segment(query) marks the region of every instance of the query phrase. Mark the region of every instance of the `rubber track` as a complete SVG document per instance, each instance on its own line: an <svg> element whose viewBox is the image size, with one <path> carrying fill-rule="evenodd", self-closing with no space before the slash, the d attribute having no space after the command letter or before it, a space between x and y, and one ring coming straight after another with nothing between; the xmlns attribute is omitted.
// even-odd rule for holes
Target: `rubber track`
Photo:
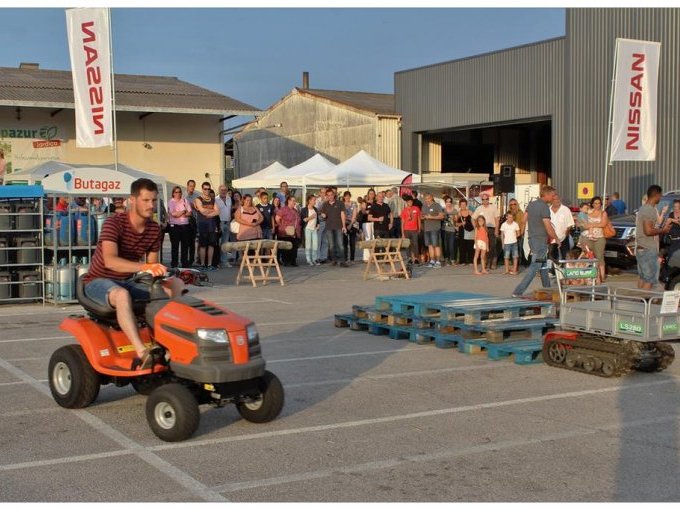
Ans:
<svg viewBox="0 0 680 510"><path fill-rule="evenodd" d="M555 338L549 341L545 341L542 352L544 361L551 366L567 370L605 377L618 377L635 370L641 355L642 350L646 348L644 343L627 340L621 340L608 337L581 334L575 341L567 338ZM549 349L551 344L560 344L572 347L568 352L589 356L601 360L610 360L614 366L613 374L608 375L602 372L601 365L595 369L589 371L580 366L568 367L564 362L556 363L550 358ZM672 346L661 342L655 342L654 346L661 354L661 358L651 371L661 371L668 367L674 360L674 351Z"/></svg>

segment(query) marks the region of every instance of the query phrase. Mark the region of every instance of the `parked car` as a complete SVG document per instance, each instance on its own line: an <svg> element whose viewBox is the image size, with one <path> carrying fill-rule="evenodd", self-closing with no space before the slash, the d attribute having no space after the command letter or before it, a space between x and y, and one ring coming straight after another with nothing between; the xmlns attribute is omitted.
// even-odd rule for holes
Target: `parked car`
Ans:
<svg viewBox="0 0 680 510"><path fill-rule="evenodd" d="M610 219L616 233L615 236L606 240L605 249L605 263L609 266L620 267L618 268L629 269L636 266L635 247L635 235L636 227L635 223L636 217L634 214L612 216Z"/></svg>
<svg viewBox="0 0 680 510"><path fill-rule="evenodd" d="M607 239L605 247L605 261L607 265L628 269L632 268L636 266L635 248L636 243L635 240L636 229L635 222L635 214L628 214L624 215L612 216L610 220L617 234L614 237ZM656 208L660 211L666 206L668 212L672 210L673 201L680 198L680 190L676 190L665 193Z"/></svg>

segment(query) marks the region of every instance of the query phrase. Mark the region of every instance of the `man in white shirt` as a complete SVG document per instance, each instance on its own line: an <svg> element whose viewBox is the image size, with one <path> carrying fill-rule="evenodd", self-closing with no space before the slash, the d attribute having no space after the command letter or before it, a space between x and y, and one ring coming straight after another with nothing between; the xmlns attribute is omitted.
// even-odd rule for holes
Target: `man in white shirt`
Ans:
<svg viewBox="0 0 680 510"><path fill-rule="evenodd" d="M232 199L227 193L227 187L224 185L220 185L218 189L218 195L216 198L215 203L219 212L221 230L220 247L222 243L227 242L229 238L230 230ZM221 251L220 260L222 267L232 267L229 263L227 253Z"/></svg>
<svg viewBox="0 0 680 510"><path fill-rule="evenodd" d="M488 259L490 269L496 269L497 263L497 259L496 240L499 235L499 226L500 228L499 213L495 205L490 204L488 193L482 193L480 197L483 204L477 207L472 216L473 224L480 215L485 217L489 243Z"/></svg>
<svg viewBox="0 0 680 510"><path fill-rule="evenodd" d="M552 254L562 260L566 259L566 255L571 248L570 239L570 235L571 231L574 227L574 221L573 216L569 208L561 203L561 197L556 193L551 203L550 211L551 221L557 237L558 244L553 244L551 249L558 251Z"/></svg>

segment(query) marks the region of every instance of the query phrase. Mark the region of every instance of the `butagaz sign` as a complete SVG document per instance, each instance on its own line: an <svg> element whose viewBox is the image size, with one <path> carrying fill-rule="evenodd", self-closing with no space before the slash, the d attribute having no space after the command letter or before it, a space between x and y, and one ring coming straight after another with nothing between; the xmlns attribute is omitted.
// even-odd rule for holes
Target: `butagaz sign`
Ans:
<svg viewBox="0 0 680 510"><path fill-rule="evenodd" d="M46 192L50 193L73 194L85 196L99 195L124 196L129 195L131 184L136 179L125 173L93 167L85 167L55 173L43 179L41 183Z"/></svg>
<svg viewBox="0 0 680 510"><path fill-rule="evenodd" d="M58 132L58 127L53 125L51 126L43 126L37 129L29 128L12 128L0 127L0 138L27 139L53 140L57 138Z"/></svg>

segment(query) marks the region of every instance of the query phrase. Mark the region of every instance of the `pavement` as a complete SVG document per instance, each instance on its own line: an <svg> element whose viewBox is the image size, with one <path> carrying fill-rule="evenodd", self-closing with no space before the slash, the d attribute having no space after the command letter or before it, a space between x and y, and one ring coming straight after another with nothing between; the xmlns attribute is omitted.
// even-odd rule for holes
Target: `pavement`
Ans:
<svg viewBox="0 0 680 510"><path fill-rule="evenodd" d="M60 409L51 398L46 380L49 357L56 348L74 341L57 328L60 320L69 314L83 312L79 306L29 305L0 307L0 502L216 501L253 502L270 501L349 502L606 501L678 501L679 497L680 363L658 374L634 373L619 379L606 379L548 367L544 364L518 365L509 360L491 361L484 355L470 355L334 327L333 314L350 312L353 304L371 305L378 295L462 290L509 297L521 275L472 276L471 267L416 268L413 280L362 281L363 263L344 268L330 266L283 268L287 285L270 284L259 288L233 285L236 268L210 273L214 288L194 288L193 293L256 320L268 369L277 374L286 389L286 404L280 417L269 424L255 424L241 420L234 407L202 408L200 427L194 437L182 443L163 443L150 431L144 416L145 398L129 387L103 386L96 402L83 410ZM625 274L610 278L612 285L635 286L635 275Z"/></svg>

